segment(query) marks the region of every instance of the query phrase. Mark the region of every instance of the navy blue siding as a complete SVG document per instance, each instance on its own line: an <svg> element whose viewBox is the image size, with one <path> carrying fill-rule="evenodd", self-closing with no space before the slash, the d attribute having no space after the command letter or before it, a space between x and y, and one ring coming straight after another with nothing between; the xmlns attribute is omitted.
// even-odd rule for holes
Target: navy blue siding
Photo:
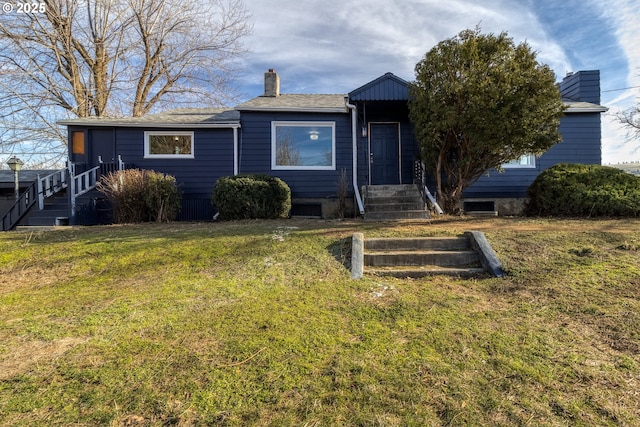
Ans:
<svg viewBox="0 0 640 427"><path fill-rule="evenodd" d="M194 159L144 159L144 131L172 131L168 129L117 128L116 133L116 155L121 155L124 162L136 168L153 170L175 176L183 193L189 198L209 198L217 179L222 176L233 175L233 129L194 129ZM186 129L172 129L178 132Z"/></svg>
<svg viewBox="0 0 640 427"><path fill-rule="evenodd" d="M408 184L413 183L414 177L414 164L415 160L419 159L419 147L414 134L413 127L407 119L406 121L401 122L401 133L402 155L402 184Z"/></svg>
<svg viewBox="0 0 640 427"><path fill-rule="evenodd" d="M569 113L561 119L560 131L563 136L563 141L553 147L536 160L536 168L506 168L502 173L495 170L490 170L487 176L482 177L465 191L464 197L473 198L525 197L529 186L542 171L556 164L563 163L601 164L600 123L600 113Z"/></svg>
<svg viewBox="0 0 640 427"><path fill-rule="evenodd" d="M322 198L335 197L341 170L345 169L351 183L352 172L351 113L256 112L243 110L239 131L239 174L264 173L280 177L291 187L293 198ZM219 177L233 174L233 129L194 129L194 159L144 159L144 131L155 129L69 126L68 131L84 131L87 145L85 156L70 155L71 162L78 163L79 171L95 166L99 154L107 161L120 155L128 166L154 170L175 176L184 195L184 219L208 219L212 213L208 201L215 183ZM537 160L535 168L508 168L502 173L492 170L467 189L465 197L473 198L524 197L529 186L540 172L555 164L565 162L591 164L601 164L600 113L570 113L561 119L560 130L564 138L563 142L555 146ZM392 74L388 73L349 93L350 101L357 105L357 128L358 184L363 185L369 183L369 136L362 136L362 128L368 129L368 123L400 123L402 183L410 183L413 179L413 163L420 153L408 115L408 83ZM273 121L327 121L336 123L336 170L271 170L271 125ZM564 99L600 103L599 71L582 71L566 77L559 86ZM157 131L171 131L167 127Z"/></svg>
<svg viewBox="0 0 640 427"><path fill-rule="evenodd" d="M387 122L400 124L401 161L402 175L402 184L408 184L413 182L413 162L419 155L419 148L413 131L413 127L408 118L408 107L406 101L399 101L395 102L360 102L356 103L358 110L358 123L357 127L358 137L358 181L359 185L364 185L369 183L369 144L368 137L362 137L361 132L362 128L368 129L368 123L383 123Z"/></svg>
<svg viewBox="0 0 640 427"><path fill-rule="evenodd" d="M598 70L592 70L588 71L580 71L570 75L566 76L560 84L559 88L563 98L568 100L577 101L588 102L596 104L600 104L600 74Z"/></svg>
<svg viewBox="0 0 640 427"><path fill-rule="evenodd" d="M288 184L292 192L292 197L303 198L316 198L337 197L337 186L341 171L344 167L351 183L352 159L351 123L349 114L295 113L243 112L239 156L241 174L263 173L279 177ZM324 121L335 122L336 170L271 170L271 127L272 121Z"/></svg>
<svg viewBox="0 0 640 427"><path fill-rule="evenodd" d="M222 176L233 175L233 128L194 129L194 159L144 159L144 131L184 131L189 129L120 128L106 127L86 128L70 126L68 132L85 130L87 149L87 156L72 158L77 163L77 171L81 172L98 165L97 153L99 145L103 153L107 151L104 146L110 135L114 135L114 160L120 156L127 167L152 170L174 176L182 193L182 209L179 220L210 220L214 214L211 204L211 193L218 178ZM112 159L102 158L105 162Z"/></svg>

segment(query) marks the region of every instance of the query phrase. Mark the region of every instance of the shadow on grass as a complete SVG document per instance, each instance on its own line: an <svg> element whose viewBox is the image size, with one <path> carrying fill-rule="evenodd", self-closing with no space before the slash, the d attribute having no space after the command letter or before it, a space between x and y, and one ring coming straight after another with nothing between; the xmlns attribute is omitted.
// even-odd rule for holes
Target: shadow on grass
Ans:
<svg viewBox="0 0 640 427"><path fill-rule="evenodd" d="M351 271L351 259L352 241L352 237L344 237L327 246L326 248L330 254L348 270Z"/></svg>

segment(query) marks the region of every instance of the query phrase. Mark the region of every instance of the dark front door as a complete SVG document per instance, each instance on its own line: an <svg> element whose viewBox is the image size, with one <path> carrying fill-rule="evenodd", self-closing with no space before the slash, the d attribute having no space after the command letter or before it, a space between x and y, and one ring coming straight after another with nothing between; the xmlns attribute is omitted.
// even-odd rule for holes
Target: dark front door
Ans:
<svg viewBox="0 0 640 427"><path fill-rule="evenodd" d="M399 134L398 123L370 123L370 163L371 185L396 184L400 184L400 168L399 164L400 156Z"/></svg>
<svg viewBox="0 0 640 427"><path fill-rule="evenodd" d="M90 150L91 157L89 163L93 167L98 165L98 157L105 163L111 163L115 161L114 144L114 130L110 129L93 129L90 131L91 151Z"/></svg>

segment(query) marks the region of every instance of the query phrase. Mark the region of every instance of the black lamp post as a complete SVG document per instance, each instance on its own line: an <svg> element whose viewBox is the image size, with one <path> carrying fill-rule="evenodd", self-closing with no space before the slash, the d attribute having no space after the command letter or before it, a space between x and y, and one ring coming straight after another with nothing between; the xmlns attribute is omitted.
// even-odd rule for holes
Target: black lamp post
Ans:
<svg viewBox="0 0 640 427"><path fill-rule="evenodd" d="M15 192L15 199L18 200L19 198L19 182L18 173L21 169L24 163L17 157L13 156L6 162L10 169L14 172Z"/></svg>

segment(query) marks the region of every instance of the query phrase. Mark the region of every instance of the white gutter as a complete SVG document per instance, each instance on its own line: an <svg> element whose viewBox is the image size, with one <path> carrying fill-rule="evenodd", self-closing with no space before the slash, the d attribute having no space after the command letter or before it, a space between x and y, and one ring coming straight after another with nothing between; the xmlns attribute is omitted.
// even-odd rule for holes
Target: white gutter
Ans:
<svg viewBox="0 0 640 427"><path fill-rule="evenodd" d="M347 108L351 110L352 116L352 166L353 186L356 199L359 211L362 216L365 212L362 199L359 190L357 180L357 115L357 111L356 106L348 102L348 96L345 96L344 101Z"/></svg>
<svg viewBox="0 0 640 427"><path fill-rule="evenodd" d="M258 106L256 107L241 107L237 108L237 111L243 111L274 112L292 112L315 113L344 113L344 108L326 107L325 108L319 107L262 107Z"/></svg>

